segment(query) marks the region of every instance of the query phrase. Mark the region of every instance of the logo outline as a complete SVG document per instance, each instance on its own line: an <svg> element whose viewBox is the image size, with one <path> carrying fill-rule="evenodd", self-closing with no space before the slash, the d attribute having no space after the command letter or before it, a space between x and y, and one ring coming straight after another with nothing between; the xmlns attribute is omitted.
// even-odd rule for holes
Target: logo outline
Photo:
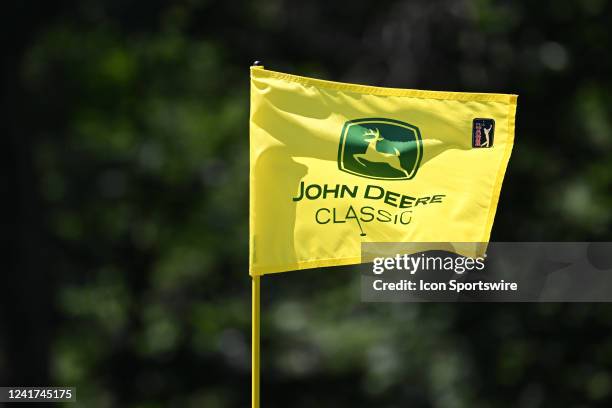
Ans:
<svg viewBox="0 0 612 408"><path fill-rule="evenodd" d="M341 138L339 145L338 158L338 166L339 170L359 177L380 180L398 181L405 180L410 180L415 177L423 156L423 144L420 129L416 126L399 120L387 118L361 118L350 120L345 122L342 129ZM414 136L414 142L416 146L416 157L413 167L407 176L401 177L388 177L374 176L356 172L344 167L345 161L344 157L346 140L351 126L362 124L368 124L373 123L401 127L411 131ZM402 167L403 170L408 171Z"/></svg>

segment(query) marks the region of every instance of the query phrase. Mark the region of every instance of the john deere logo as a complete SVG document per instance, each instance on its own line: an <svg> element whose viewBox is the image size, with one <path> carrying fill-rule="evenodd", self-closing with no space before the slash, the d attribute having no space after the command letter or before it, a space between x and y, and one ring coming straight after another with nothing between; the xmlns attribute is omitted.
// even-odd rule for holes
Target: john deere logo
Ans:
<svg viewBox="0 0 612 408"><path fill-rule="evenodd" d="M415 176L423 154L423 147L420 133L417 127L397 120L380 118L366 118L346 122L343 128L339 146L338 163L340 170L359 176L376 179L397 180L404 180L411 179Z"/></svg>

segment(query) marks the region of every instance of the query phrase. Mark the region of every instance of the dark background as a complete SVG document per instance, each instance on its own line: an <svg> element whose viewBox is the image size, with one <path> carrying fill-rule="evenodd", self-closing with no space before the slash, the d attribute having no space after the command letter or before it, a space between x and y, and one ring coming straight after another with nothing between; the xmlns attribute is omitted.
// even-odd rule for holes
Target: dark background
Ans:
<svg viewBox="0 0 612 408"><path fill-rule="evenodd" d="M247 273L248 211L248 66L260 58L268 68L321 78L385 86L443 90L519 93L515 147L505 180L492 237L496 241L611 240L612 174L612 9L607 1L323 1L65 1L53 2L7 2L2 8L3 159L6 177L2 184L4 257L0 287L0 385L76 385L79 407L247 407L250 403L250 280ZM359 301L358 277L351 268L332 268L271 276L262 283L262 407L608 407L612 399L612 306L605 304L364 304Z"/></svg>

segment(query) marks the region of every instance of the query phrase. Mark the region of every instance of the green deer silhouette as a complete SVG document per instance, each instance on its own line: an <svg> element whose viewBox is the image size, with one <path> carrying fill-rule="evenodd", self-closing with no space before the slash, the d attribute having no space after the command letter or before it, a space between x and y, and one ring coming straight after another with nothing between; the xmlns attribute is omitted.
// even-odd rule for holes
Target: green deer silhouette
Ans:
<svg viewBox="0 0 612 408"><path fill-rule="evenodd" d="M394 153L386 153L378 151L376 147L378 142L384 140L380 135L379 129L369 129L364 132L364 140L368 141L368 146L366 152L362 154L354 154L353 157L358 163L365 167L368 165L361 160L373 163L387 163L389 166L402 172L409 178L409 173L401 166L400 157L400 152L397 148L393 147ZM365 138L369 136L371 138Z"/></svg>

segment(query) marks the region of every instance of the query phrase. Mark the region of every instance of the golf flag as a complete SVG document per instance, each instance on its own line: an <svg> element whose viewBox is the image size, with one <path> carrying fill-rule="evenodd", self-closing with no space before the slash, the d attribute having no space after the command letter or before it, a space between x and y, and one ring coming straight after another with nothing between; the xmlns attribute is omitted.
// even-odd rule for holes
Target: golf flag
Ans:
<svg viewBox="0 0 612 408"><path fill-rule="evenodd" d="M386 88L334 82L275 72L257 66L251 68L250 154L250 274L254 276L299 269L361 263L361 242L488 242L504 175L513 145L517 95L447 92Z"/></svg>

